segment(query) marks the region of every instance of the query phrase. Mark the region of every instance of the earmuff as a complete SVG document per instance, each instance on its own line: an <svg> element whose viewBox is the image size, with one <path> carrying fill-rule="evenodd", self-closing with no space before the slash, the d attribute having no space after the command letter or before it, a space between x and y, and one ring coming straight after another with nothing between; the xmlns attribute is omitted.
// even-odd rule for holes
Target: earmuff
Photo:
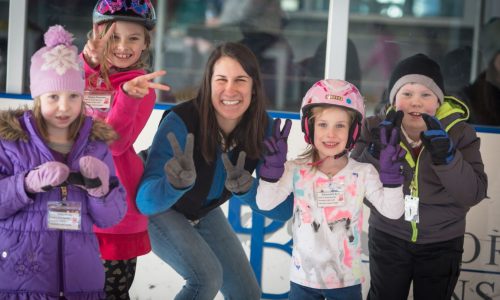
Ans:
<svg viewBox="0 0 500 300"><path fill-rule="evenodd" d="M311 126L310 121L310 110L306 110L308 111L303 112L303 117L301 121L301 127L302 131L304 134L304 139L307 144L313 144L314 132L314 126Z"/></svg>

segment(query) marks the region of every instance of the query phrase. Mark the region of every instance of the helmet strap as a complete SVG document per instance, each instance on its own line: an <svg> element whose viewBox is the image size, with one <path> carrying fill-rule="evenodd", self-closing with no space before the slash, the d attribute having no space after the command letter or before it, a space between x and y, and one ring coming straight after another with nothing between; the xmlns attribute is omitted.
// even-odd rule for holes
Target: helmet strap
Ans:
<svg viewBox="0 0 500 300"><path fill-rule="evenodd" d="M307 163L309 164L307 165L314 166L318 166L322 164L325 160L331 157L334 159L337 159L342 157L348 153L348 151L349 150L345 149L344 150L337 154L333 156L327 156L324 158L316 162Z"/></svg>
<svg viewBox="0 0 500 300"><path fill-rule="evenodd" d="M346 144L346 148L348 151L352 150L361 133L361 121L360 119L357 115L351 124L348 135L348 140Z"/></svg>

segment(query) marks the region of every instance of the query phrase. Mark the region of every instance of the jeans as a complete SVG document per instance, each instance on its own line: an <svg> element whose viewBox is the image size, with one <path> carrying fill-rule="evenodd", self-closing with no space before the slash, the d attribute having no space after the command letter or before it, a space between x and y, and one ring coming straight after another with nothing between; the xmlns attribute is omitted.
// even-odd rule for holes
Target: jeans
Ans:
<svg viewBox="0 0 500 300"><path fill-rule="evenodd" d="M225 299L251 300L260 299L261 293L258 283L240 241L232 229L227 219L220 208L216 208L193 225L180 213L172 209L149 218L149 231L152 248L154 253L169 265L187 281L175 298L176 300L193 299L214 299L220 289Z"/></svg>
<svg viewBox="0 0 500 300"><path fill-rule="evenodd" d="M325 300L323 299L332 300L362 300L362 290L360 284L352 286L342 288L330 289L319 289L311 288L304 286L291 282L290 285L289 300Z"/></svg>

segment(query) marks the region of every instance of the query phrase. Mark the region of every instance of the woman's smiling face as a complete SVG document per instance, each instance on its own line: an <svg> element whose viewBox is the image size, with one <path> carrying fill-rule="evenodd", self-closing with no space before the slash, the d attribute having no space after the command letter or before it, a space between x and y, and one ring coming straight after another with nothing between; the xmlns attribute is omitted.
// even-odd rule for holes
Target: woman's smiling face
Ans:
<svg viewBox="0 0 500 300"><path fill-rule="evenodd" d="M217 121L221 129L227 134L233 130L249 107L252 99L252 89L253 83L252 79L245 71L238 61L232 58L223 55L214 65L211 81L211 98L216 114Z"/></svg>

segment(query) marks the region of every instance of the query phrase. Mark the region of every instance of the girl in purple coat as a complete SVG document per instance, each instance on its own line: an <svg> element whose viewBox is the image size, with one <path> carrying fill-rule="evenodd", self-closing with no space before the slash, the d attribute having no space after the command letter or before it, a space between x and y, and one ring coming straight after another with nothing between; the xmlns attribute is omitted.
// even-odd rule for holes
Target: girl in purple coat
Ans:
<svg viewBox="0 0 500 300"><path fill-rule="evenodd" d="M84 116L83 98L84 84L83 71L78 62L77 48L71 44L73 36L57 24L50 28L45 35L45 46L33 55L30 68L31 93L34 98L34 106L32 110L5 111L0 113L0 206L0 299L100 299L104 297L104 271L99 255L98 243L91 226L108 227L113 226L121 220L126 210L125 192L114 174L112 158L106 143L116 139L116 133L107 125Z"/></svg>

